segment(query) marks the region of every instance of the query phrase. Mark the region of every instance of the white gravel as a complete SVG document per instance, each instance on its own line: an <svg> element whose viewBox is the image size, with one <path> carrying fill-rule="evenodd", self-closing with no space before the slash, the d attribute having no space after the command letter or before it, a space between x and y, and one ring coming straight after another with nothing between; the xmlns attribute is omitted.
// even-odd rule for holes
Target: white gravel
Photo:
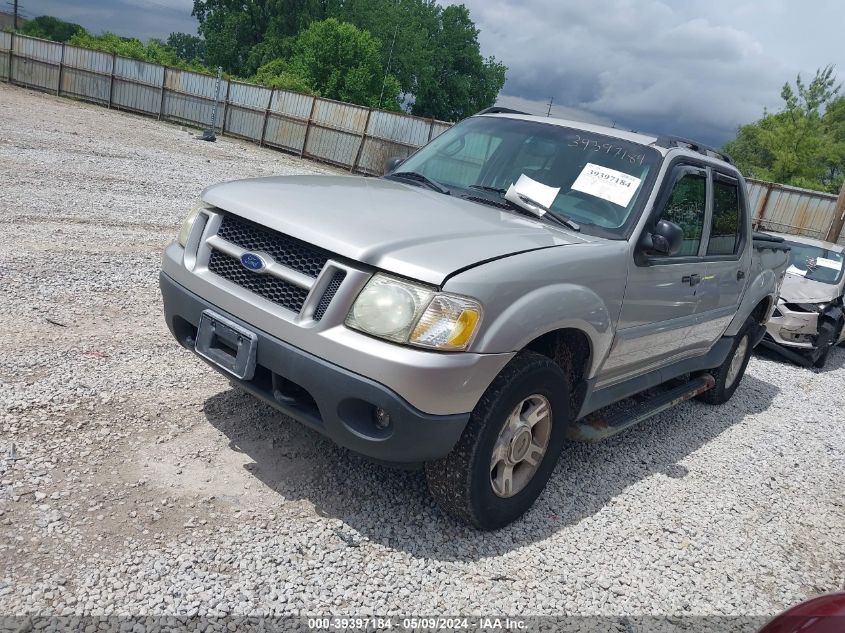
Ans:
<svg viewBox="0 0 845 633"><path fill-rule="evenodd" d="M368 463L238 392L173 342L163 322L156 276L160 253L203 186L225 179L271 174L329 172L327 167L228 139L204 144L179 127L0 84L0 340L0 614L462 614L770 615L803 598L842 587L845 549L845 388L845 349L834 350L827 371L813 372L771 358L755 357L734 400L719 409L689 402L603 444L568 447L546 492L524 520L493 534L476 533L443 516L427 497L422 474L394 471Z"/></svg>

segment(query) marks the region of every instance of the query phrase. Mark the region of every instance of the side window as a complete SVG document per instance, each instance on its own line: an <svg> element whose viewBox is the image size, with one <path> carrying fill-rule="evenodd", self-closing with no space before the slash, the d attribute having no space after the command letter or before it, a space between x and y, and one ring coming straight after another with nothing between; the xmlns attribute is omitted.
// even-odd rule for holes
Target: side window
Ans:
<svg viewBox="0 0 845 633"><path fill-rule="evenodd" d="M679 225L683 230L683 242L680 250L674 257L687 257L697 255L701 241L705 216L706 200L706 176L696 174L686 174L676 182L669 199L660 217Z"/></svg>
<svg viewBox="0 0 845 633"><path fill-rule="evenodd" d="M741 236L741 224L740 201L738 183L715 178L713 196L713 212L710 235L707 251L707 255L734 255L737 251Z"/></svg>

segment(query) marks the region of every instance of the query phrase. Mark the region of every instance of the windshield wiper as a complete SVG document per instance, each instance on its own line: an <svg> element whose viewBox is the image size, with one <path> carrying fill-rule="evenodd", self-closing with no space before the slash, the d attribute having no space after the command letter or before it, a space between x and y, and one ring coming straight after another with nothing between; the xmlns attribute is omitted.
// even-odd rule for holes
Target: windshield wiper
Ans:
<svg viewBox="0 0 845 633"><path fill-rule="evenodd" d="M534 217L547 218L562 226L574 231L580 231L581 229L580 225L567 217L562 215L558 215L550 210L541 206L532 200L528 199L529 203L538 207L545 211L544 215L539 216L531 211L517 204L511 202L513 208L519 209L524 212Z"/></svg>
<svg viewBox="0 0 845 633"><path fill-rule="evenodd" d="M500 201L495 202L489 201L496 206L505 206L529 215L536 218L548 218L560 225L575 231L580 231L580 225L567 217L558 215L554 212L524 195L520 195L520 199L527 205L523 206L505 198L506 190L499 188L478 184L474 184L467 187L469 188L492 192L499 194ZM541 216L528 207L530 206L539 209L544 212ZM482 198L472 198L476 201L482 201Z"/></svg>
<svg viewBox="0 0 845 633"><path fill-rule="evenodd" d="M444 186L421 173L409 171L404 171L400 172L395 172L385 177L408 180L421 183L438 192L446 195L450 195L450 191Z"/></svg>
<svg viewBox="0 0 845 633"><path fill-rule="evenodd" d="M469 185L469 188L498 193L502 195L506 193L505 189L489 186L478 184Z"/></svg>

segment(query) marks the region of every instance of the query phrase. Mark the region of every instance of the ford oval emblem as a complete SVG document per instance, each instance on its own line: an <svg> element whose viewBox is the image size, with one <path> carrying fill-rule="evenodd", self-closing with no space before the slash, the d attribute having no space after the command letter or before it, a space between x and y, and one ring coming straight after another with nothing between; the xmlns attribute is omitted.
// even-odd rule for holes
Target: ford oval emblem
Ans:
<svg viewBox="0 0 845 633"><path fill-rule="evenodd" d="M260 272L266 269L267 265L266 261L261 256L254 253L248 253L241 254L240 261L244 267L254 272Z"/></svg>

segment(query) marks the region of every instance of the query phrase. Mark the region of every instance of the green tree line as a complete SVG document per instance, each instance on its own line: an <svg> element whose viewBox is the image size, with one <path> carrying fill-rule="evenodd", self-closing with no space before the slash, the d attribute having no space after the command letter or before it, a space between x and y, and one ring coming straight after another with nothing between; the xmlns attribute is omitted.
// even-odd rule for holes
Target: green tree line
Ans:
<svg viewBox="0 0 845 633"><path fill-rule="evenodd" d="M482 57L478 38L479 32L464 5L441 6L433 0L194 0L193 14L199 21L198 35L174 32L164 41L153 39L145 42L108 33L93 35L79 25L46 16L33 19L22 28L23 33L156 63L205 72L221 66L227 76L372 107L394 110L404 109L419 116L456 121L494 104L505 80L506 66L491 57Z"/></svg>
<svg viewBox="0 0 845 633"><path fill-rule="evenodd" d="M845 96L841 96L833 66L818 70L808 85L799 74L794 85L786 82L781 91L783 106L775 113L764 111L762 118L739 128L735 139L727 143L724 148L736 161L739 168L747 176L820 191L835 193L839 191L845 178Z"/></svg>

